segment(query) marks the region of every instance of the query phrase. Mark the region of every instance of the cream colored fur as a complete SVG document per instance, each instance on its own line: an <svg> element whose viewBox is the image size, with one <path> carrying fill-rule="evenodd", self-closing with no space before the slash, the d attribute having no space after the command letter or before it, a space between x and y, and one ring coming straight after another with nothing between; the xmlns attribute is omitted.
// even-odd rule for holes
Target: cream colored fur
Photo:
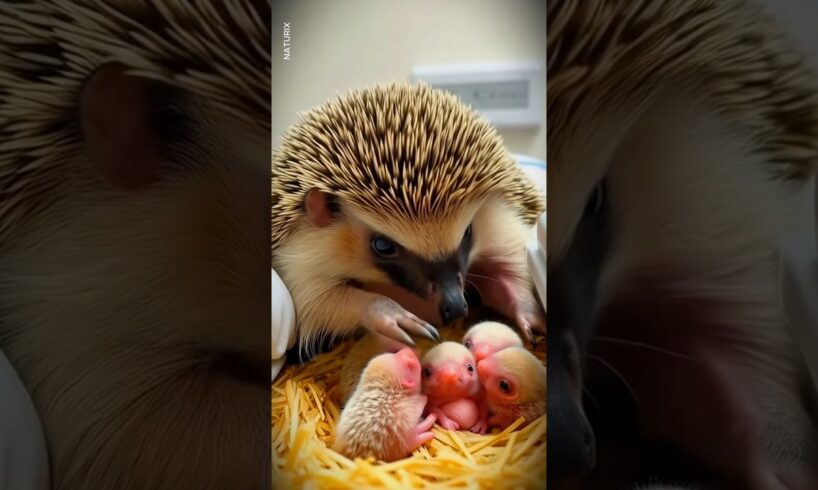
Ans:
<svg viewBox="0 0 818 490"><path fill-rule="evenodd" d="M259 214L269 200L264 186L257 185L267 174L267 136L226 119L209 119L203 112L198 135L199 149L185 148L189 161L173 163L167 178L153 189L125 192L110 190L81 155L64 163L65 185L72 189L69 197L36 217L0 257L0 343L30 391L44 425L50 451L54 489L95 488L247 488L269 479L269 387L245 383L206 369L208 351L236 351L264 366L269 363L268 336L267 301L269 263L267 213Z"/></svg>

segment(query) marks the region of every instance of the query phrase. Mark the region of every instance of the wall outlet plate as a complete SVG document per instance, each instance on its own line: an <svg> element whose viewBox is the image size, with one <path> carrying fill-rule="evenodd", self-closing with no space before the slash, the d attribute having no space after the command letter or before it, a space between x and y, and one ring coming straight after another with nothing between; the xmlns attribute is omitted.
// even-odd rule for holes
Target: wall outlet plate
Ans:
<svg viewBox="0 0 818 490"><path fill-rule="evenodd" d="M538 61L522 61L518 62L501 62L418 66L413 69L411 79L413 83L422 80L434 87L446 90L456 95L465 103L469 105L498 128L535 128L541 126L544 122L546 103L545 75L543 63Z"/></svg>

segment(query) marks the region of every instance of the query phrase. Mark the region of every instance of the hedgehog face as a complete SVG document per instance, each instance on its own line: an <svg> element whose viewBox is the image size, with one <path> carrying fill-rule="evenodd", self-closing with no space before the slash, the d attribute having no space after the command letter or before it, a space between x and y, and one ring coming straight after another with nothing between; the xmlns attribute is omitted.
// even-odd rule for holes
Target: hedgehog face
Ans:
<svg viewBox="0 0 818 490"><path fill-rule="evenodd" d="M445 325L468 315L468 306L464 296L465 277L469 266L469 258L475 243L474 227L466 219L456 220L442 231L431 231L442 238L437 244L434 248L424 246L422 235L427 234L434 225L419 225L417 230L408 231L401 227L391 226L389 222L367 213L357 213L351 210L363 224L357 244L369 264L391 283L413 294L437 304L439 315Z"/></svg>

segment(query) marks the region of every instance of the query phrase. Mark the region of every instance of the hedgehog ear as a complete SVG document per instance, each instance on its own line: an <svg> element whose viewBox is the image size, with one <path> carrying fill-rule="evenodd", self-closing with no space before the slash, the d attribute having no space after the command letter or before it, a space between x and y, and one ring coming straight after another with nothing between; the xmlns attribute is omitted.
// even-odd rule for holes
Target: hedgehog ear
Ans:
<svg viewBox="0 0 818 490"><path fill-rule="evenodd" d="M85 85L80 102L80 115L85 145L91 162L105 179L115 186L124 189L135 189L143 187L158 180L160 161L158 136L151 123L151 111L148 93L150 80L125 74L124 66L112 63L101 67L94 72Z"/></svg>
<svg viewBox="0 0 818 490"><path fill-rule="evenodd" d="M312 189L308 191L304 202L308 218L313 225L320 227L325 227L330 225L334 220L334 215L337 210L337 205L331 195L316 189Z"/></svg>

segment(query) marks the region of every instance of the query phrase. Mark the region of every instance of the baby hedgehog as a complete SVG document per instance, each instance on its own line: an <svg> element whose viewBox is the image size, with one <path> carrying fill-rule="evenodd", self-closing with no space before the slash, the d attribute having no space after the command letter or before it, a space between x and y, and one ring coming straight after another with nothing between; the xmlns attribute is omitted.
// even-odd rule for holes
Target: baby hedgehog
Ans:
<svg viewBox="0 0 818 490"><path fill-rule="evenodd" d="M336 429L336 440L333 446L334 450L350 458L362 458L373 457L379 460L389 462L408 456L417 447L433 439L434 435L430 430L437 418L432 414L421 420L427 397L421 394L420 364L412 349L405 348L396 353L384 353L373 358L367 365L356 388L342 413Z"/></svg>
<svg viewBox="0 0 818 490"><path fill-rule="evenodd" d="M526 349L519 347L511 347L496 352L478 363L477 369L489 412L493 414L488 421L489 426L506 427L522 416L526 424L545 414L546 408L546 368L539 359Z"/></svg>
<svg viewBox="0 0 818 490"><path fill-rule="evenodd" d="M368 333L358 340L350 350L348 355L341 370L339 386L339 398L342 406L346 404L358 383L362 372L371 359L376 356L383 353L396 353L404 348L405 345L392 339L379 334L372 333Z"/></svg>
<svg viewBox="0 0 818 490"><path fill-rule="evenodd" d="M462 345L455 342L444 342L429 350L423 357L422 363L423 371L423 393L429 397L427 411L436 416L441 426L449 430L465 428L477 433L484 433L487 429L487 408L481 395L481 388L476 368L476 363L471 353Z"/></svg>
<svg viewBox="0 0 818 490"><path fill-rule="evenodd" d="M469 329L463 338L463 344L474 356L476 363L498 351L510 347L523 347L523 341L517 333L505 324L497 322L487 321L476 324Z"/></svg>
<svg viewBox="0 0 818 490"><path fill-rule="evenodd" d="M412 334L437 340L437 327L466 317L468 309L463 290L468 282L478 290L483 304L512 319L527 337L532 328L544 331L544 313L534 297L532 283L525 264L525 244L545 206L543 195L520 169L491 125L450 93L421 84L398 83L354 91L311 111L286 133L272 160L272 264L291 292L297 310L299 346L309 353L323 337L347 336L360 326L413 346Z"/></svg>

